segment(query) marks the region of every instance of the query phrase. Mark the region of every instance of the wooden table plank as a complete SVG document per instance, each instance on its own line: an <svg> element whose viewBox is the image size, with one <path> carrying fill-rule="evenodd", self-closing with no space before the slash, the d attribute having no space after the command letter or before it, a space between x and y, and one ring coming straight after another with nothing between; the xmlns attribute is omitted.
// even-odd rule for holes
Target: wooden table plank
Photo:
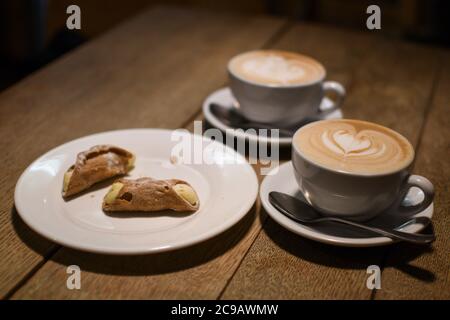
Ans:
<svg viewBox="0 0 450 320"><path fill-rule="evenodd" d="M90 42L28 78L0 95L0 134L9 139L2 139L0 145L5 156L3 165L0 169L0 188L4 199L0 205L0 255L3 259L0 269L0 297L13 293L19 283L44 262L54 249L52 244L33 233L12 210L14 185L20 174L30 162L46 151L69 140L92 133L113 129L137 127L156 127L175 128L182 127L200 111L201 102L205 96L225 83L226 79L225 66L230 57L241 51L262 47L285 25L285 21L263 17L252 17L187 10L174 7L160 7L144 13L102 37ZM34 293L34 297L60 297L65 295L65 280L60 283L52 280ZM91 256L69 250L61 250L56 259L82 265ZM111 268L123 269L124 273L133 268L133 262L141 262L143 258L130 259L118 259L116 264L106 258L91 258L95 261L104 259ZM108 286L98 286L98 289L85 293L97 297L109 296ZM197 247L197 260L190 257L192 264L209 259L207 253L203 256ZM177 267L170 263L171 254L167 254L165 267L170 270ZM44 268L41 280L49 276L44 270L52 272L50 263ZM62 293L58 296L57 291L45 287L53 283ZM142 267L153 265L154 258L148 258ZM21 297L31 297L31 292L22 289ZM165 268L160 266L148 271L159 273ZM186 262L174 261L178 265L187 267ZM130 287L128 294L132 295L137 288ZM65 270L61 267L61 276L65 277ZM106 267L100 262L98 268Z"/></svg>
<svg viewBox="0 0 450 320"><path fill-rule="evenodd" d="M376 37L372 38L343 31L323 29L309 29L301 26L289 31L275 46L308 53L323 61L329 71L330 79L340 75L342 79L347 79L348 97L343 108L345 117L370 120L390 127L405 135L416 146L424 115L438 65L435 51L415 45L396 42ZM223 295L223 299L280 299L371 299L372 291L366 288L366 268L371 264L381 265L386 248L355 249L351 248L337 248L307 240L284 229L271 219L267 219L262 231L251 248Z"/></svg>
<svg viewBox="0 0 450 320"><path fill-rule="evenodd" d="M450 206L449 190L450 182L450 147L449 143L450 131L450 119L449 115L450 97L450 55L447 51L439 57L443 64L439 72L440 76L437 83L436 88L419 147L417 151L414 172L429 178L434 184L436 191L434 202L434 210L433 223L437 237L436 241L430 249L419 248L405 244L396 245L389 249L382 275L381 288L375 295L375 299L450 299L450 241L449 237L450 225L450 218L449 214Z"/></svg>

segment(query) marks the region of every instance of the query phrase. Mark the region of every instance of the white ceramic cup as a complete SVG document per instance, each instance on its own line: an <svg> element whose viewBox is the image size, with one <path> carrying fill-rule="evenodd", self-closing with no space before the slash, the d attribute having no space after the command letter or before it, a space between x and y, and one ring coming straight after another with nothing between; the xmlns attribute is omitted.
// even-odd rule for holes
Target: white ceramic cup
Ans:
<svg viewBox="0 0 450 320"><path fill-rule="evenodd" d="M353 220L364 221L372 218L386 210L396 210L405 214L409 211L419 212L427 208L432 202L434 194L434 188L431 182L424 177L409 174L410 163L394 172L386 174L360 174L339 172L330 168L325 167L306 159L295 143L302 131L302 127L294 134L292 148L292 160L295 177L301 192L313 207L324 214ZM417 187L423 191L424 197L422 202L414 206L402 206L403 199L411 187Z"/></svg>
<svg viewBox="0 0 450 320"><path fill-rule="evenodd" d="M319 116L323 116L334 111L340 107L344 99L346 92L344 87L339 83L335 81L325 81L326 73L320 78L314 81L303 84L273 85L254 82L243 78L233 72L230 66L232 62L238 55L230 60L228 64L228 71L230 82L230 88L239 105L239 110L244 116L250 120L263 123L269 123L285 125L293 124L307 117ZM333 101L333 105L325 110L320 109L321 103L325 95L330 92L334 92L337 101Z"/></svg>

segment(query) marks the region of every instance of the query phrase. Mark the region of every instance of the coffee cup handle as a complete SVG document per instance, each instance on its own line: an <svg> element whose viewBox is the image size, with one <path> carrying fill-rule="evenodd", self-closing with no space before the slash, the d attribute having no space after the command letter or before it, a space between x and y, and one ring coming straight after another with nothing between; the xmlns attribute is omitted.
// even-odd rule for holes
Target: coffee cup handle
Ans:
<svg viewBox="0 0 450 320"><path fill-rule="evenodd" d="M321 116L322 115L325 115L330 113L334 111L339 108L342 104L346 94L346 91L344 87L339 82L333 81L324 81L322 85L323 86L323 90L325 94L328 92L334 92L336 95L336 100L332 102L333 104L325 109L320 108L319 112Z"/></svg>
<svg viewBox="0 0 450 320"><path fill-rule="evenodd" d="M418 213L426 209L432 203L434 196L434 187L432 183L426 178L422 176L416 175L410 175L407 180L406 185L406 190L404 194L406 196L407 192L409 191L411 187L416 187L422 190L424 194L424 199L419 204L411 206L404 206L400 204L399 209L402 213L406 213L412 211ZM401 200L403 201L404 197Z"/></svg>

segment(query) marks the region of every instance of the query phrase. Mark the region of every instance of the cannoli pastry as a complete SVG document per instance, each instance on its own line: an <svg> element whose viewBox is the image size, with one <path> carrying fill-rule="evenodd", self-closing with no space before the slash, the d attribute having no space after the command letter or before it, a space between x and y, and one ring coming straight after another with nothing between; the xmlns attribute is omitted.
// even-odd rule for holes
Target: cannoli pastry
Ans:
<svg viewBox="0 0 450 320"><path fill-rule="evenodd" d="M126 150L115 146L107 145L97 145L86 151L82 152L77 155L76 163L67 170L64 176L62 196L65 197L71 196L84 190L96 183L112 177L125 174L133 168L135 159L134 155Z"/></svg>
<svg viewBox="0 0 450 320"><path fill-rule="evenodd" d="M194 212L198 210L199 206L199 199L193 188L186 182L182 180L173 179L165 180L157 180L146 177L134 180L124 179L117 180L112 186L104 198L102 208L106 211L153 211L170 210L182 212Z"/></svg>

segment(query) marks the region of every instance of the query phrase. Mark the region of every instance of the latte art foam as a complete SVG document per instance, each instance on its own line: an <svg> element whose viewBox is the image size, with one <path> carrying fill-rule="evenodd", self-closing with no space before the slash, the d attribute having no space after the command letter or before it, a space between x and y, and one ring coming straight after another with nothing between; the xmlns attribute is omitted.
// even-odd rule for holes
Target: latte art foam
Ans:
<svg viewBox="0 0 450 320"><path fill-rule="evenodd" d="M282 51L270 50L262 50L244 53L233 58L230 64L230 70L237 75L244 79L259 83L273 85L290 85L301 84L315 81L324 77L325 71L321 64L309 57L294 53Z"/></svg>
<svg viewBox="0 0 450 320"><path fill-rule="evenodd" d="M270 79L276 82L287 84L302 78L306 74L305 66L280 56L271 55L254 58L243 62L242 67L242 71L247 74L254 75L261 78Z"/></svg>
<svg viewBox="0 0 450 320"><path fill-rule="evenodd" d="M342 172L368 174L380 174L397 171L408 165L412 160L414 153L412 146L404 137L394 131L379 125L362 121L341 119L343 120L331 120L319 121L304 127L296 134L294 142L300 153L312 162Z"/></svg>

